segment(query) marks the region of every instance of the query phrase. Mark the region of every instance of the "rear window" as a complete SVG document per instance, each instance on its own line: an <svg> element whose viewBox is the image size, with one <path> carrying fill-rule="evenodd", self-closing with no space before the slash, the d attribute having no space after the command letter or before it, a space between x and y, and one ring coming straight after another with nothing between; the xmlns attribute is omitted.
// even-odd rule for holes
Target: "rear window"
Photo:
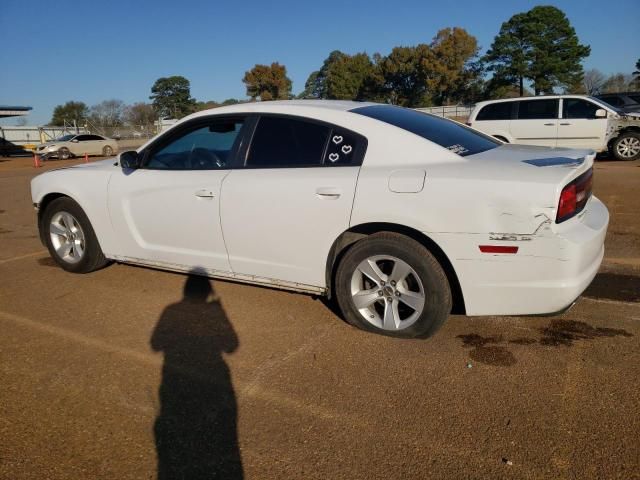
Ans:
<svg viewBox="0 0 640 480"><path fill-rule="evenodd" d="M461 156L471 155L495 148L501 143L487 136L452 121L428 114L405 108L387 105L376 105L353 109L351 112L363 115L395 126L415 134L439 145Z"/></svg>
<svg viewBox="0 0 640 480"><path fill-rule="evenodd" d="M512 102L501 102L497 103L489 104L483 107L477 115L475 121L489 120L508 120L511 118Z"/></svg>
<svg viewBox="0 0 640 480"><path fill-rule="evenodd" d="M556 119L558 114L558 109L559 101L556 99L550 99L546 100L530 100L517 102L518 106L518 110L517 119Z"/></svg>

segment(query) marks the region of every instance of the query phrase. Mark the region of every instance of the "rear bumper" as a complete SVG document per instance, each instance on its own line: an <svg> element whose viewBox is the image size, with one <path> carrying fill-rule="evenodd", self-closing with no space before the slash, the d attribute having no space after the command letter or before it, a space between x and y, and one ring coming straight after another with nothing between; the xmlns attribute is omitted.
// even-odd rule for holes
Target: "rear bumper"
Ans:
<svg viewBox="0 0 640 480"><path fill-rule="evenodd" d="M556 313L569 307L589 285L597 273L604 255L604 242L609 219L608 208L594 196L578 219L564 225L546 229L538 235L533 235L526 241L508 242L520 247L516 255L497 255L477 254L462 256L460 251L447 253L458 275L464 298L467 315L535 315ZM468 235L471 239L466 242L466 252L477 252L480 236ZM454 242L457 250L461 246L461 242Z"/></svg>

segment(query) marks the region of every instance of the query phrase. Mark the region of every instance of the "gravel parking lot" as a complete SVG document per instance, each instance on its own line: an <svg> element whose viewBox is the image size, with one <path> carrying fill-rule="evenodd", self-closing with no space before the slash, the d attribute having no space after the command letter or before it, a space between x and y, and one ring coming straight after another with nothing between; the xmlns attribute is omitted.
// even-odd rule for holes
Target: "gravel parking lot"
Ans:
<svg viewBox="0 0 640 480"><path fill-rule="evenodd" d="M29 194L29 180L40 171L83 161L48 161L42 169L34 169L30 158L0 159L0 479L140 478L283 478L328 479L472 478L629 479L640 477L640 162L599 161L595 168L595 193L609 206L611 217L604 265L592 285L569 313L553 317L451 317L442 330L429 340L398 340L364 333L345 324L321 301L309 296L219 281L197 281L183 275L117 264L81 277L56 268L39 241Z"/></svg>

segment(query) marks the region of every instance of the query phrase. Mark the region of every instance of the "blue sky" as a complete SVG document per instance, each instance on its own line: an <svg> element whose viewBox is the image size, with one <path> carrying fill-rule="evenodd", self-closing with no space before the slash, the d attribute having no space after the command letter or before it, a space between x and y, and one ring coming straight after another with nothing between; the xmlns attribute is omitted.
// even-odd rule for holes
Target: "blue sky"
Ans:
<svg viewBox="0 0 640 480"><path fill-rule="evenodd" d="M126 102L147 101L152 83L161 76L182 75L191 80L192 94L198 100L223 100L230 97L245 98L245 90L240 78L256 63L280 62L286 65L295 93L300 92L309 73L319 67L330 51L337 49L350 53L362 51L387 54L393 46L429 42L439 28L461 26L477 38L483 50L489 47L501 24L515 13L525 11L541 2L521 0L395 1L325 1L305 2L283 0L261 1L218 1L166 0L142 1L0 0L0 104L25 105L34 107L28 124L39 124L49 121L54 106L69 100L80 100L90 105L114 97ZM542 2L558 6L568 15L582 43L591 45L591 55L585 62L585 69L597 68L605 73L630 72L640 55L638 32L640 5L639 0L620 0L614 3L596 0ZM4 124L15 124L9 118Z"/></svg>

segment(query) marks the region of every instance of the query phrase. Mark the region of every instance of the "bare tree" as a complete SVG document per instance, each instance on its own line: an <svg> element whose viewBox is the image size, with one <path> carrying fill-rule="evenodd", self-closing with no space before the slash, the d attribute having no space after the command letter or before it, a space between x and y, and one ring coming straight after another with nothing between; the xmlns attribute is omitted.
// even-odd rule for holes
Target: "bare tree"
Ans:
<svg viewBox="0 0 640 480"><path fill-rule="evenodd" d="M106 100L90 108L89 120L95 127L108 128L116 127L122 124L123 115L125 106L121 100L112 99L110 100Z"/></svg>
<svg viewBox="0 0 640 480"><path fill-rule="evenodd" d="M617 73L609 76L605 83L603 84L601 89L602 93L617 93L627 91L631 82L633 78L631 74Z"/></svg>
<svg viewBox="0 0 640 480"><path fill-rule="evenodd" d="M591 69L586 71L585 70L583 82L585 90L588 95L594 95L599 94L602 87L605 83L607 79L605 75L600 71L596 69Z"/></svg>

